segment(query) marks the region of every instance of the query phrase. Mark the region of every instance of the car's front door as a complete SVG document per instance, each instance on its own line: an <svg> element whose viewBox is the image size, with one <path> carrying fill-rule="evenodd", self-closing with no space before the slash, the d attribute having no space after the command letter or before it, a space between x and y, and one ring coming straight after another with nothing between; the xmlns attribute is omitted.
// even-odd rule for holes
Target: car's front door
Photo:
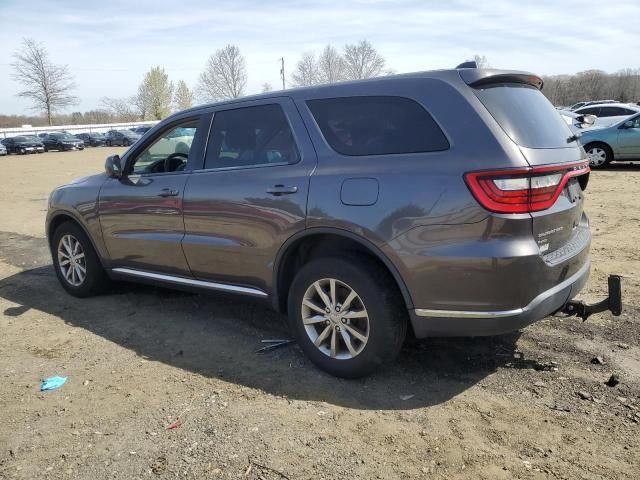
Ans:
<svg viewBox="0 0 640 480"><path fill-rule="evenodd" d="M627 121L631 123L631 127L618 128L618 150L620 158L625 158L632 159L640 158L640 115L636 115Z"/></svg>
<svg viewBox="0 0 640 480"><path fill-rule="evenodd" d="M284 97L219 107L214 114L204 166L190 175L185 191L184 203L185 235L183 246L190 268L196 278L267 291L271 279L274 259L280 247L291 235L305 228L307 195L310 175L316 164L316 156L300 117L291 98Z"/></svg>
<svg viewBox="0 0 640 480"><path fill-rule="evenodd" d="M107 180L101 189L99 199L99 216L104 239L113 268L125 268L187 276L191 275L181 245L184 234L183 211L183 199L184 189L192 164L201 160L210 119L210 115L195 115L174 122L127 153L124 159L124 168L122 178ZM178 128L184 135L175 141L169 141Z"/></svg>

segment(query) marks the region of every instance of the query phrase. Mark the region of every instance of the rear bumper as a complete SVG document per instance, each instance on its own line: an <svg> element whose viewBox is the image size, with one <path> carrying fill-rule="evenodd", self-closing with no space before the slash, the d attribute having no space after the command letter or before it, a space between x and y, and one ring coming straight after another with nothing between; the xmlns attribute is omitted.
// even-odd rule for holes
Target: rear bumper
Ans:
<svg viewBox="0 0 640 480"><path fill-rule="evenodd" d="M553 287L541 293L525 306L509 310L493 311L464 311L425 309L415 309L410 311L411 320L416 338L444 336L485 336L501 334L517 330L560 310L567 302L578 294L585 284L589 276L590 268L590 262L588 259L578 271Z"/></svg>

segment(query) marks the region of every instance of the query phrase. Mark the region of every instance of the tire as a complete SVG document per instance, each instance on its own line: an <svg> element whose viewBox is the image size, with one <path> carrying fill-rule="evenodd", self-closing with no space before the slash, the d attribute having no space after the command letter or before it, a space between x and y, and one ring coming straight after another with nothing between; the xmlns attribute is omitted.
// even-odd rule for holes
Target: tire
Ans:
<svg viewBox="0 0 640 480"><path fill-rule="evenodd" d="M106 291L109 285L109 280L89 239L81 227L72 222L63 222L56 230L52 238L51 246L54 268L59 281L67 292L76 297L89 297ZM69 252L69 246L73 250L76 264L84 268L84 279L80 269L70 273ZM58 252L66 252L68 264L64 265L65 257ZM75 244L69 240L73 240L79 243L79 248L75 250ZM64 247L65 242L68 248Z"/></svg>
<svg viewBox="0 0 640 480"><path fill-rule="evenodd" d="M318 368L337 377L356 378L367 375L395 358L400 351L405 340L407 328L407 317L406 308L395 283L387 272L367 258L356 256L348 260L332 257L318 258L304 265L294 278L288 295L288 312L290 327L297 342L303 351ZM325 304L315 288L317 283L328 298L330 305L334 305L331 301L331 280L335 281L334 298L338 308L346 305L351 291L355 294L348 307L348 311L334 309L328 316ZM345 335L350 339L351 349L347 345ZM316 307L325 307L323 315ZM312 323L305 325L303 318ZM343 319L342 315L354 315ZM311 302L316 308L308 307ZM364 313L366 318L359 316Z"/></svg>
<svg viewBox="0 0 640 480"><path fill-rule="evenodd" d="M130 143L128 139L123 139L122 142L122 146L125 147L130 145Z"/></svg>
<svg viewBox="0 0 640 480"><path fill-rule="evenodd" d="M584 148L588 158L590 167L594 169L598 169L607 167L613 159L613 153L610 147L603 143L594 142L585 146Z"/></svg>
<svg viewBox="0 0 640 480"><path fill-rule="evenodd" d="M44 147L44 152L48 152L49 151L47 146Z"/></svg>
<svg viewBox="0 0 640 480"><path fill-rule="evenodd" d="M112 140L108 140L105 142L107 147L111 147L112 146L111 141Z"/></svg>

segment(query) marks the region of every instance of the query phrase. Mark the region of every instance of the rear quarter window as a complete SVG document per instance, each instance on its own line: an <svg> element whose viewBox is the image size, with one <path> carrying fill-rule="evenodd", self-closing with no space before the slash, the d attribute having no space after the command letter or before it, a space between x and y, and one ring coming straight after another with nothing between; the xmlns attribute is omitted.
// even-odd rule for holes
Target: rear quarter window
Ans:
<svg viewBox="0 0 640 480"><path fill-rule="evenodd" d="M522 84L508 83L506 84L497 84L481 88L474 88L475 94L505 132L514 142L521 146L529 148L562 148L571 147L566 140L573 134L561 116L553 106L536 87ZM587 113L584 108L579 113Z"/></svg>
<svg viewBox="0 0 640 480"><path fill-rule="evenodd" d="M446 150L450 147L447 138L431 116L420 104L408 98L387 96L361 96L311 100L306 102L325 139L332 149L343 155L354 156L384 155L429 152Z"/></svg>

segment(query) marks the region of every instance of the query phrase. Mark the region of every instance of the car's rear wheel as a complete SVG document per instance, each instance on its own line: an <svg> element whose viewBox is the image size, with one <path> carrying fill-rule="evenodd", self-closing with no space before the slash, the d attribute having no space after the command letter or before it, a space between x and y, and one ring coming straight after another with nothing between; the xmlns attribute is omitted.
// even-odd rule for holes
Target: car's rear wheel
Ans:
<svg viewBox="0 0 640 480"><path fill-rule="evenodd" d="M348 378L356 378L369 374L382 365L391 361L397 356L404 342L407 326L406 310L395 285L389 275L367 258L356 257L349 260L338 258L319 258L304 265L294 279L289 292L288 304L289 320L294 335L301 348L316 366L332 375Z"/></svg>
<svg viewBox="0 0 640 480"><path fill-rule="evenodd" d="M109 284L109 280L89 239L82 229L76 224L72 222L65 222L56 229L52 239L52 250L54 267L58 278L65 290L76 297L88 297L105 291Z"/></svg>
<svg viewBox="0 0 640 480"><path fill-rule="evenodd" d="M130 145L130 144L129 140L125 138L125 139L122 140L122 146L125 147Z"/></svg>
<svg viewBox="0 0 640 480"><path fill-rule="evenodd" d="M607 167L613 159L613 154L611 149L609 146L602 143L591 143L593 144L588 144L585 148L589 162L590 167L595 169Z"/></svg>

